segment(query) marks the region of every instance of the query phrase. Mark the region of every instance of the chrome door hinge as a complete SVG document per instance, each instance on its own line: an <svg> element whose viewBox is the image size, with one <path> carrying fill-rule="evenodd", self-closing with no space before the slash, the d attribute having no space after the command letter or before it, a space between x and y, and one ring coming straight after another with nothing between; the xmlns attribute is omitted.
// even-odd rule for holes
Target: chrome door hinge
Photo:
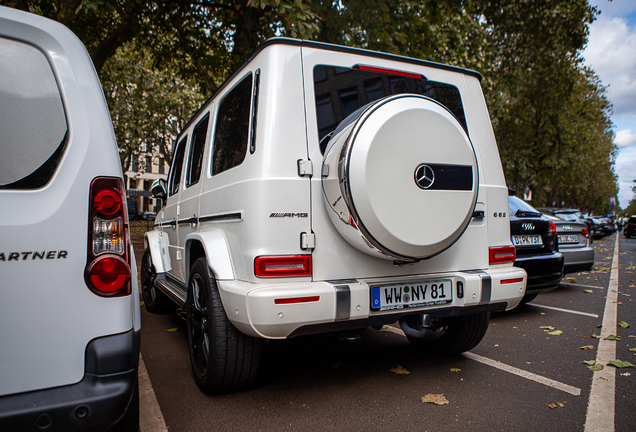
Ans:
<svg viewBox="0 0 636 432"><path fill-rule="evenodd" d="M302 234L301 232L301 249L303 250L314 249L315 247L315 234L313 233L307 233L303 232Z"/></svg>
<svg viewBox="0 0 636 432"><path fill-rule="evenodd" d="M306 160L298 159L297 164L298 172L299 177L308 176L310 177L313 176L313 165L311 160Z"/></svg>

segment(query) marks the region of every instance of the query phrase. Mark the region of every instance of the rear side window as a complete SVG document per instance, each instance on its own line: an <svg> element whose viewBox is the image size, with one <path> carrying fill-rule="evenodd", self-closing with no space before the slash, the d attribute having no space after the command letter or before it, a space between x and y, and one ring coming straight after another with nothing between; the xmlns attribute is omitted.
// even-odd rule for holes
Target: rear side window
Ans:
<svg viewBox="0 0 636 432"><path fill-rule="evenodd" d="M189 158L189 167L186 182L186 188L191 186L199 182L202 169L203 156L207 134L209 119L209 113L204 119L200 121L194 129L191 142Z"/></svg>
<svg viewBox="0 0 636 432"><path fill-rule="evenodd" d="M183 162L185 153L185 149L187 141L187 135L179 143L174 154L174 158L172 167L169 178L169 196L171 196L178 192L180 185Z"/></svg>
<svg viewBox="0 0 636 432"><path fill-rule="evenodd" d="M214 145L211 174L215 175L239 165L243 162L247 151L252 93L252 74L251 73L227 94L220 104L217 116L216 127L214 138Z"/></svg>
<svg viewBox="0 0 636 432"><path fill-rule="evenodd" d="M43 53L30 45L0 37L0 189L35 189L43 187L50 181L62 157L66 146L67 122L59 89L49 62Z"/></svg>
<svg viewBox="0 0 636 432"><path fill-rule="evenodd" d="M391 75L372 71L323 65L319 65L314 68L314 87L318 129L320 140L335 129L340 122L359 108L378 99L392 95L404 93L412 93L430 97L443 105L453 113L463 127L467 131L465 116L459 91L455 86L443 83L431 81L425 79Z"/></svg>

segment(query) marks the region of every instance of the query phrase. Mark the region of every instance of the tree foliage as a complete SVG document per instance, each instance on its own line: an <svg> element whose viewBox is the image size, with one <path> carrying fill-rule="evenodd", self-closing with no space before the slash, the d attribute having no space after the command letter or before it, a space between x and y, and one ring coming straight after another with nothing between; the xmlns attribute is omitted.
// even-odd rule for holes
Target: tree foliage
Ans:
<svg viewBox="0 0 636 432"><path fill-rule="evenodd" d="M166 141L205 97L211 95L260 43L272 36L291 36L382 51L451 64L481 71L482 81L509 186L518 189L528 186L533 190L533 204L573 206L602 213L609 209L609 197L617 195L617 182L613 168L616 154L610 120L611 106L596 74L582 65L581 54L597 11L584 0L366 0L202 0L194 1L154 0L0 0L0 3L45 15L70 27L86 45L104 84L125 166L146 140L163 152Z"/></svg>

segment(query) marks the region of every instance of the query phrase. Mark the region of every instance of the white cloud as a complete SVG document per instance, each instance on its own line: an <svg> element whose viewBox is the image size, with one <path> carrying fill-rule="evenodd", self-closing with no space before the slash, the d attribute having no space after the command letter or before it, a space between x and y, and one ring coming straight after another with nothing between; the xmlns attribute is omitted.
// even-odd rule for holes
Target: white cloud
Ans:
<svg viewBox="0 0 636 432"><path fill-rule="evenodd" d="M616 133L616 137L614 143L620 148L628 147L636 143L636 134L633 130L629 129L624 129Z"/></svg>
<svg viewBox="0 0 636 432"><path fill-rule="evenodd" d="M604 85L609 85L608 96L614 106L614 115L631 117L636 115L636 28L628 25L625 19L616 17L611 19L600 19L591 26L588 45L583 54L586 60L586 64L596 71Z"/></svg>

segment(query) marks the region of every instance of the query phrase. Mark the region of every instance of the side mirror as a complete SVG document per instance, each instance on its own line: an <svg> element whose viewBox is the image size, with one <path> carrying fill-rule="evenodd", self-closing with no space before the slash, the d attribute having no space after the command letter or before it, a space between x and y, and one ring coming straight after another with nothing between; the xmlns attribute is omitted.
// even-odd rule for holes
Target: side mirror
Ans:
<svg viewBox="0 0 636 432"><path fill-rule="evenodd" d="M151 192L154 198L165 200L167 196L167 183L165 179L158 179L152 184L151 188Z"/></svg>

